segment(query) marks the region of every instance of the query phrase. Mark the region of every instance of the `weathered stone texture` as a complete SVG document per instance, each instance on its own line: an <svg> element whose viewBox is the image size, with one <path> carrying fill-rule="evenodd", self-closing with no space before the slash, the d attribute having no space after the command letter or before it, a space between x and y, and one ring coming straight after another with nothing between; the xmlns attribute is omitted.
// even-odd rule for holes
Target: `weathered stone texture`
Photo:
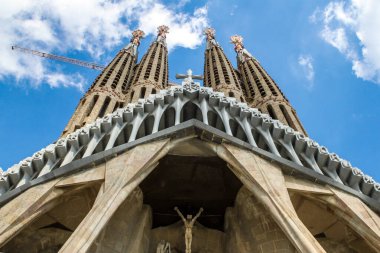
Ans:
<svg viewBox="0 0 380 253"><path fill-rule="evenodd" d="M138 187L120 206L97 238L89 252L110 252L114 253L131 252L147 252L149 244L149 236L151 225L151 212L148 206L143 205L143 196L141 191Z"/></svg>
<svg viewBox="0 0 380 253"><path fill-rule="evenodd" d="M236 199L234 208L229 208L226 213L225 229L226 233L225 253L233 252L272 253L282 252L285 253L296 252L296 250L283 232L273 219L268 211L266 211L262 204L258 201L246 187L242 187L237 196Z"/></svg>

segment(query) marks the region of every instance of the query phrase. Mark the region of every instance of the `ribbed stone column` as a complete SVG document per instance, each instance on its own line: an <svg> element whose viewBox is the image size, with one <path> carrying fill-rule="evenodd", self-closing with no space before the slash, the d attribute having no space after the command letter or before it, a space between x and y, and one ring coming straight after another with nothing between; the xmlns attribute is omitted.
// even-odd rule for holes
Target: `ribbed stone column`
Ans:
<svg viewBox="0 0 380 253"><path fill-rule="evenodd" d="M126 47L119 51L115 57L95 80L87 92L80 101L72 117L61 136L65 136L88 123L94 121L97 117L102 117L106 114L112 112L118 108L124 106L125 102L125 95L130 85L133 74L133 70L136 64L137 56L137 49L140 43L140 40L144 35L143 31L137 30L132 33L133 36L130 42Z"/></svg>
<svg viewBox="0 0 380 253"><path fill-rule="evenodd" d="M244 101L244 97L242 91L238 77L235 71L230 62L227 58L222 49L215 39L215 30L211 28L207 28L205 31L207 41L207 45L205 53L204 78L204 86L208 87L212 87L216 91L223 92L227 96L231 97L235 97L239 101Z"/></svg>
<svg viewBox="0 0 380 253"><path fill-rule="evenodd" d="M231 37L231 41L235 46L235 50L237 53L238 68L242 79L242 87L248 104L259 109L263 112L268 113L272 118L277 119L283 123L288 125L294 129L306 135L306 132L299 119L294 108L290 104L288 100L275 82L259 63L244 47L243 42L242 44L243 39L241 36L235 35Z"/></svg>
<svg viewBox="0 0 380 253"><path fill-rule="evenodd" d="M158 32L157 39L153 42L148 50L141 60L138 66L133 79L132 85L129 90L126 98L126 102L135 102L139 99L145 98L149 96L149 94L154 94L158 92L158 90L166 88L168 85L168 52L166 42L166 35L169 31L169 27L163 25L158 27Z"/></svg>

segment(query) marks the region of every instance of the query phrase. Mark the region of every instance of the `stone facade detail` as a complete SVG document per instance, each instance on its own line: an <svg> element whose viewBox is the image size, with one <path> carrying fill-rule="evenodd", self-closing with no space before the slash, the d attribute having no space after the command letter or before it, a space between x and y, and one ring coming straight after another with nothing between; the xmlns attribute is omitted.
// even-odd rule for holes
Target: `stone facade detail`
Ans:
<svg viewBox="0 0 380 253"><path fill-rule="evenodd" d="M207 44L205 52L204 75L204 86L213 88L214 91L223 92L227 96L236 98L237 101L243 102L245 101L242 90L240 82L236 73L230 62L224 53L222 49L215 39L215 30L211 28L207 28L205 32Z"/></svg>
<svg viewBox="0 0 380 253"><path fill-rule="evenodd" d="M249 190L244 187L241 188L236 198L234 208L229 208L226 213L226 226L225 231L229 231L226 237L227 252L234 252L235 248L240 248L240 252L258 252L273 253L277 252L286 253L292 253L296 252L292 244L265 208L252 194Z"/></svg>
<svg viewBox="0 0 380 253"><path fill-rule="evenodd" d="M151 94L156 94L160 90L166 88L168 85L168 52L166 42L166 34L169 33L169 28L163 25L158 27L158 33L157 37L141 60L136 69L131 88L130 88L126 97L126 102L137 102L138 99L142 99L146 98Z"/></svg>
<svg viewBox="0 0 380 253"><path fill-rule="evenodd" d="M126 47L119 51L115 57L95 80L85 95L80 101L72 117L62 134L62 136L66 136L70 133L79 128L87 123L94 121L97 117L103 117L104 115L124 106L125 102L125 97L130 85L137 59L137 49L144 34L141 30L137 30L132 33L133 36L130 42Z"/></svg>
<svg viewBox="0 0 380 253"><path fill-rule="evenodd" d="M160 90L158 94L151 94L147 99L139 99L137 103L132 103L92 122L61 139L15 165L4 173L0 181L0 193L4 193L66 165L73 161L93 155L101 151L106 151L118 146L178 125L190 119L196 119L229 135L260 149L287 160L298 166L302 166L314 172L327 177L340 184L345 185L380 202L380 186L371 178L342 158L303 134L261 112L257 109L248 107L246 103L238 103L235 98L225 97L223 93L214 91L210 88L202 87L197 83L190 83L184 82L182 87L171 87L167 90Z"/></svg>
<svg viewBox="0 0 380 253"><path fill-rule="evenodd" d="M285 176L282 166L267 160L254 152L231 145L224 142L203 140L198 136L175 135L138 145L95 166L91 163L83 166L79 172L42 183L29 189L0 208L0 250L6 252L119 252L154 253L162 241L170 243L170 252L181 253L185 251L184 232L183 225L175 213L159 213L163 203L155 203L149 197L151 190L140 187L149 176L163 168L157 165L167 157L179 154L191 157L195 155L206 158L201 160L207 171L201 171L201 175L209 172L217 158L234 174L218 173L210 176L220 178L213 183L226 181L228 186L231 182L231 176L236 175L242 184L234 197L234 202L226 208L224 217L217 217L225 223L223 229L210 228L214 218L212 207L223 192L217 192L217 196L204 192L204 196L198 195L202 201L194 205L206 205L204 213L195 224L193 232L192 252L227 253L257 253L316 252L320 253L337 252L379 252L380 226L380 217L350 193L341 192L334 187L323 185L316 185L314 181L304 179L294 175ZM154 227L155 219L163 216L176 216L177 222ZM183 195L184 200L174 199L169 196L161 196L168 202L192 203ZM194 180L191 184L193 188L202 187L202 181ZM177 170L184 169L176 164L163 164ZM196 165L189 176L193 178L199 169ZM162 178L158 185L164 186L169 182ZM169 180L182 180L176 176ZM220 168L221 163L215 165Z"/></svg>
<svg viewBox="0 0 380 253"><path fill-rule="evenodd" d="M242 82L242 87L247 103L251 106L259 109L263 112L269 114L272 118L280 120L281 122L306 135L306 132L301 123L297 115L295 110L291 105L278 86L268 73L264 69L258 61L245 48L243 44L243 37L235 35L231 37L231 41L235 46L235 50L237 54L237 62Z"/></svg>

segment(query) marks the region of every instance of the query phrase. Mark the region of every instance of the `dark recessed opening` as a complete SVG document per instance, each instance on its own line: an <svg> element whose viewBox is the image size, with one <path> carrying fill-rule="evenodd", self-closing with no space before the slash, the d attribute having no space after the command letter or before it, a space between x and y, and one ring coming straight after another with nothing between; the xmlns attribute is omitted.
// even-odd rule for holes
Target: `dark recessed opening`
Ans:
<svg viewBox="0 0 380 253"><path fill-rule="evenodd" d="M223 231L224 223L224 215L227 207L234 205L236 195L242 184L230 170L224 161L217 157L202 157L180 156L169 155L162 159L157 167L140 185L144 195L144 203L148 205L152 208L153 223L153 228L169 225L181 220L173 209L177 205L185 216L189 214L195 215L202 206L205 210L197 221L209 228L217 229Z"/></svg>

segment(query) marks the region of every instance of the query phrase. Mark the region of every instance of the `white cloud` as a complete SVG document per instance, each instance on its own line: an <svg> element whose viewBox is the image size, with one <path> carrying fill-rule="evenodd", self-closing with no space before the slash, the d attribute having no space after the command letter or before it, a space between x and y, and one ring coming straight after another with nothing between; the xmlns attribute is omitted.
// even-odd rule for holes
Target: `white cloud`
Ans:
<svg viewBox="0 0 380 253"><path fill-rule="evenodd" d="M313 58L309 55L300 55L298 58L298 63L301 67L303 72L304 73L306 78L309 82L308 88L311 88L313 84L315 72L314 73Z"/></svg>
<svg viewBox="0 0 380 253"><path fill-rule="evenodd" d="M202 35L204 28L208 25L207 16L207 7L196 9L192 15L188 15L183 13L174 13L172 10L165 8L165 6L159 3L155 3L151 8L143 10L139 15L138 22L141 29L147 33L151 34L155 34L159 24L163 24L168 25L170 29L169 34L167 37L167 42L169 50L170 50L177 46L180 46L188 48L194 48L202 43L203 35Z"/></svg>
<svg viewBox="0 0 380 253"><path fill-rule="evenodd" d="M380 84L380 35L379 31L380 23L380 1L376 0L352 0L350 1L334 1L329 3L323 10L317 9L309 19L313 22L322 22L323 26L320 36L329 44L336 48L352 62L352 69L357 77Z"/></svg>
<svg viewBox="0 0 380 253"><path fill-rule="evenodd" d="M60 73L50 73L46 75L46 79L50 86L54 88L62 86L63 87L74 87L78 89L83 92L84 92L85 81L83 77L82 76L78 74L76 75L72 75L68 76Z"/></svg>
<svg viewBox="0 0 380 253"><path fill-rule="evenodd" d="M105 58L107 51L117 46L131 34L131 30L138 28L143 29L147 35L156 34L156 27L162 24L170 26L170 32L167 38L169 50L178 46L192 48L199 46L202 42L202 31L208 24L206 7L199 8L192 13L185 13L179 9L188 1L183 1L178 5L167 7L158 0L122 0L118 1L106 0L42 0L38 1L28 0L14 0L10 1L1 1L0 16L0 80L6 77L14 77L18 80L28 80L34 87L46 83L53 87L75 87L83 90L84 79L78 74L68 76L53 69L54 64L40 58L12 51L10 49L14 44L47 52L64 55L71 50L76 50L87 53L96 59Z"/></svg>

